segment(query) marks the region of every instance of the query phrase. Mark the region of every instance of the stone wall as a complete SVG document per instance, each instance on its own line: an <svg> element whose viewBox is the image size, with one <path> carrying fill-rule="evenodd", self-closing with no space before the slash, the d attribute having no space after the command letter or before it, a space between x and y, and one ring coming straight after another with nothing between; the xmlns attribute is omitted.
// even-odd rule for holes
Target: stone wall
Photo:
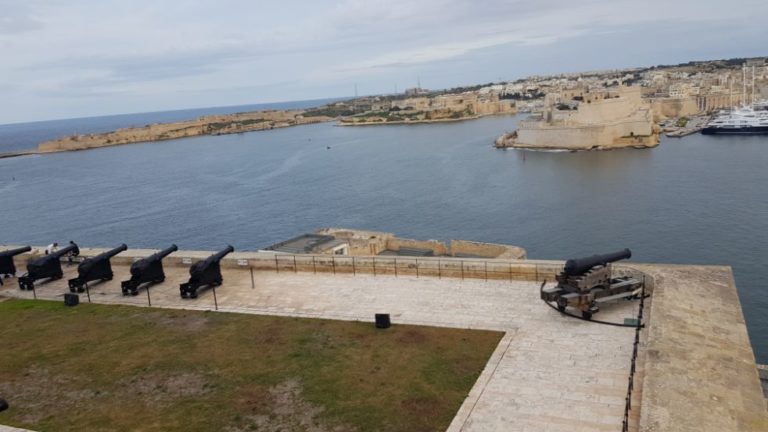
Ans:
<svg viewBox="0 0 768 432"><path fill-rule="evenodd" d="M520 247L498 244L471 241L461 240L451 240L450 251L452 256L463 255L471 255L499 259L526 259L526 250Z"/></svg>
<svg viewBox="0 0 768 432"><path fill-rule="evenodd" d="M656 98L651 100L651 104L654 120L656 121L667 118L674 118L686 116L692 116L700 112L696 99L692 97L686 98Z"/></svg>

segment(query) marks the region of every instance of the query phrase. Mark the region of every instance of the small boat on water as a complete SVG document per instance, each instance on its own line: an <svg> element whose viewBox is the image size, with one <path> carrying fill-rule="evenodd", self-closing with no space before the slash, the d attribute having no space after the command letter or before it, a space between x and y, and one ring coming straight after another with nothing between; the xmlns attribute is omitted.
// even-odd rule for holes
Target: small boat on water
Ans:
<svg viewBox="0 0 768 432"><path fill-rule="evenodd" d="M752 107L741 107L730 111L721 112L702 129L701 133L705 135L726 134L768 135L768 111L762 110L756 110Z"/></svg>

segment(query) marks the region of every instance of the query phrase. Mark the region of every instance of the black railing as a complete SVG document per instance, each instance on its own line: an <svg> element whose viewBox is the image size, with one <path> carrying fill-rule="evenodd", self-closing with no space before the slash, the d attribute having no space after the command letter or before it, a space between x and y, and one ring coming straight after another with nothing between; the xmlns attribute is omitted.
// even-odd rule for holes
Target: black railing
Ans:
<svg viewBox="0 0 768 432"><path fill-rule="evenodd" d="M625 406L622 427L622 432L629 432L630 415L632 408L632 395L634 387L634 378L637 367L637 361L640 339L640 331L644 326L643 322L644 304L646 296L646 281L644 276L641 292L640 302L635 330L635 335L631 360L630 372L628 379L628 387L625 402Z"/></svg>

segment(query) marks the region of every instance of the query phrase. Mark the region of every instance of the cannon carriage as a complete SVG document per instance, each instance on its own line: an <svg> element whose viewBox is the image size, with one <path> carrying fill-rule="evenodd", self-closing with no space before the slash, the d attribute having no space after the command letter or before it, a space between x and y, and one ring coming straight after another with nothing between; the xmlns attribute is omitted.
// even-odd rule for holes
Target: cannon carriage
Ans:
<svg viewBox="0 0 768 432"><path fill-rule="evenodd" d="M111 266L110 259L123 251L127 250L127 246L124 244L121 245L111 250L87 259L81 262L78 267L78 277L68 280L70 292L84 292L87 283L94 281L105 281L112 280L114 276Z"/></svg>
<svg viewBox="0 0 768 432"><path fill-rule="evenodd" d="M19 287L23 290L33 290L35 282L42 279L56 280L63 277L63 272L61 266L61 258L67 256L71 258L79 255L79 246L75 243L70 241L69 245L59 250L36 259L30 260L27 265L27 273L19 278Z"/></svg>
<svg viewBox="0 0 768 432"><path fill-rule="evenodd" d="M210 256L204 260L197 262L190 267L190 278L188 282L180 285L180 294L182 298L197 298L199 289L206 286L213 287L221 285L223 281L220 268L220 261L228 254L235 250L231 245L217 253Z"/></svg>
<svg viewBox="0 0 768 432"><path fill-rule="evenodd" d="M171 246L145 258L139 260L133 263L130 268L131 278L121 282L121 288L123 295L137 295L141 285L145 284L162 283L165 279L165 275L162 263L162 259L168 255L178 250L177 245L173 244Z"/></svg>
<svg viewBox="0 0 768 432"><path fill-rule="evenodd" d="M642 287L642 282L630 276L613 277L611 263L632 257L629 248L612 253L577 259L571 259L567 261L562 272L555 276L558 283L555 287L541 288L541 299L549 303L555 303L558 310L563 313L569 307L579 310L583 319L591 319L593 315L599 311L599 304L605 302L622 298L636 296Z"/></svg>

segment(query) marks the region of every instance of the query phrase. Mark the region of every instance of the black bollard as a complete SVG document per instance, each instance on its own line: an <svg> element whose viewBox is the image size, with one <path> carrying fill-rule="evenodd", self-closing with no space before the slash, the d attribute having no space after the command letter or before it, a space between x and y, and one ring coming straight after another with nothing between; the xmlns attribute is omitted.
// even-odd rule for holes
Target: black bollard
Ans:
<svg viewBox="0 0 768 432"><path fill-rule="evenodd" d="M77 306L79 303L79 295L70 293L65 293L64 296L64 302L66 306Z"/></svg>
<svg viewBox="0 0 768 432"><path fill-rule="evenodd" d="M7 401L1 398L0 399L0 412L7 410L9 407L9 405Z"/></svg>
<svg viewBox="0 0 768 432"><path fill-rule="evenodd" d="M375 322L376 328L383 329L389 328L391 326L390 315L388 314L375 314Z"/></svg>

